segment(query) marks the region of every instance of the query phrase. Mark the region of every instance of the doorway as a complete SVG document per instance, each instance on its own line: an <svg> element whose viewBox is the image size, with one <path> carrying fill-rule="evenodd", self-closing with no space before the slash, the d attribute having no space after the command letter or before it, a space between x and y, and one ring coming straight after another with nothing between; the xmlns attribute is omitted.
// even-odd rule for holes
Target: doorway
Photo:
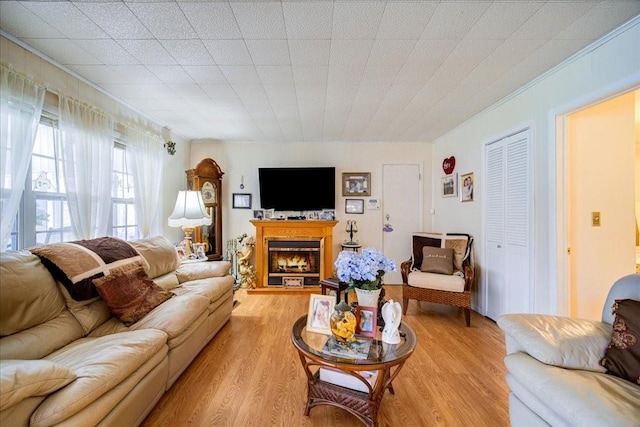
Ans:
<svg viewBox="0 0 640 427"><path fill-rule="evenodd" d="M385 274L385 284L402 284L402 279L399 271L401 262L408 260L411 256L411 232L422 231L422 222L421 222L423 206L422 196L421 166L417 164L385 164L382 169L383 173L382 217L383 225L383 250L386 256L397 262L398 271Z"/></svg>
<svg viewBox="0 0 640 427"><path fill-rule="evenodd" d="M559 314L596 320L601 319L602 305L613 282L622 276L635 272L637 216L639 168L636 149L639 133L638 106L640 90L636 89L587 107L575 110L558 117L558 139L559 169L558 180L560 237L564 240L558 248L560 277L559 296Z"/></svg>

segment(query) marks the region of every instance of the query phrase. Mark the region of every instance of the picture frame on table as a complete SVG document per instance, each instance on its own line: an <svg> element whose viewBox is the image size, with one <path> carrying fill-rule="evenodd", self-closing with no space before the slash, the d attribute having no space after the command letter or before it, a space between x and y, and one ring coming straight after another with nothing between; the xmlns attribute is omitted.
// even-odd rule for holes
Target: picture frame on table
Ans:
<svg viewBox="0 0 640 427"><path fill-rule="evenodd" d="M196 259L201 259L199 260L207 259L207 257L205 249L205 244L203 243L197 243L193 245L194 249L194 253L196 257Z"/></svg>
<svg viewBox="0 0 640 427"><path fill-rule="evenodd" d="M253 215L254 219L260 220L264 219L265 212L263 211L265 210L253 210Z"/></svg>
<svg viewBox="0 0 640 427"><path fill-rule="evenodd" d="M474 186L475 182L474 178L474 174L472 171L471 173L461 174L460 177L460 198L461 202L467 202L474 201Z"/></svg>
<svg viewBox="0 0 640 427"><path fill-rule="evenodd" d="M232 193L232 208L237 209L251 209L251 201L252 195L248 193Z"/></svg>
<svg viewBox="0 0 640 427"><path fill-rule="evenodd" d="M342 174L342 196L371 196L371 172L346 172Z"/></svg>
<svg viewBox="0 0 640 427"><path fill-rule="evenodd" d="M310 296L306 330L308 331L329 335L332 335L330 324L330 317L334 310L336 299L334 296L327 295L311 294Z"/></svg>
<svg viewBox="0 0 640 427"><path fill-rule="evenodd" d="M364 199L346 199L345 202L345 213L350 214L363 214L364 212Z"/></svg>
<svg viewBox="0 0 640 427"><path fill-rule="evenodd" d="M377 308L373 307L362 306L358 306L356 310L356 334L367 337L375 337L377 330Z"/></svg>
<svg viewBox="0 0 640 427"><path fill-rule="evenodd" d="M452 174L441 177L441 197L457 197L458 193L458 186L457 173Z"/></svg>

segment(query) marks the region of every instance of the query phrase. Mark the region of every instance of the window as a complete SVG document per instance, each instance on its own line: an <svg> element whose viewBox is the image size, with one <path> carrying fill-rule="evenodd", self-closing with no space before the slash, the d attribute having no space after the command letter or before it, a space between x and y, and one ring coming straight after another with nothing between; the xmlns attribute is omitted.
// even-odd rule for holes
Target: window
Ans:
<svg viewBox="0 0 640 427"><path fill-rule="evenodd" d="M58 128L55 120L43 117L39 125L32 155L30 168L20 209L12 230L9 249L14 250L43 244L70 241L75 239L72 229L63 174L63 168ZM111 188L112 206L111 225L108 234L127 240L131 240L139 238L135 208L133 177L128 169L126 147L114 141L113 156L114 154L112 189Z"/></svg>

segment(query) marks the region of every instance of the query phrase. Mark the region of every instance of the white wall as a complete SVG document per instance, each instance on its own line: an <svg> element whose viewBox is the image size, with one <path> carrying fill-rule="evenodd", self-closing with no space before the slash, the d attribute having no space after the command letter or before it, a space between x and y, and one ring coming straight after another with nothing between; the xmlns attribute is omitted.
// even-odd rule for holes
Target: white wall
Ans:
<svg viewBox="0 0 640 427"><path fill-rule="evenodd" d="M245 232L250 235L255 235L255 229L249 221L253 218L253 209L260 209L258 174L258 167L293 167L332 166L336 168L336 215L339 222L334 229L335 255L340 249L339 245L347 236L344 230L346 219L356 219L359 231L355 237L365 246L382 247L383 210L365 210L364 214L345 214L344 198L341 194L341 172L371 172L372 189L371 198L382 198L382 163L409 163L422 164L425 171L424 196L425 228L430 231L431 217L428 213L431 207L432 189L430 166L432 162L431 144L419 143L395 143L391 144L377 143L273 143L267 144L210 142L200 141L191 145L191 168L204 158L210 157L218 163L225 174L223 178L223 240L225 241ZM252 193L252 210L232 209L232 193ZM245 189L240 189L241 176L244 176ZM293 191L305 191L295 188L295 183L291 183Z"/></svg>
<svg viewBox="0 0 640 427"><path fill-rule="evenodd" d="M534 296L534 311L544 313L557 313L556 240L556 206L555 121L552 112L577 102L589 102L609 91L613 92L640 80L640 26L637 19L635 24L583 55L511 97L474 117L435 141L433 153L433 179L436 183L442 174L441 163L444 158L455 155L457 160L456 173L475 172L476 182L475 192L476 202L461 204L458 200L442 198L436 193L433 204L436 210L434 225L434 230L468 232L476 237L476 261L482 267L484 258L482 218L484 199L484 176L483 150L484 144L524 125L531 124L534 159L534 255L533 264ZM480 274L479 291L484 294L484 284Z"/></svg>
<svg viewBox="0 0 640 427"><path fill-rule="evenodd" d="M125 105L104 94L99 90L18 45L6 38L0 36L0 62L10 65L17 71L32 77L35 81L45 85L53 92L61 91L66 95L95 106L105 112L117 118L137 119L139 116ZM172 241L181 240L182 230L168 227L167 220L173 209L178 190L186 189L186 176L184 171L188 169L191 144L183 139L178 135L172 135L172 139L177 145L177 153L173 156L165 155L163 181L157 184L162 187L161 196L161 205L156 220L160 234L167 236Z"/></svg>

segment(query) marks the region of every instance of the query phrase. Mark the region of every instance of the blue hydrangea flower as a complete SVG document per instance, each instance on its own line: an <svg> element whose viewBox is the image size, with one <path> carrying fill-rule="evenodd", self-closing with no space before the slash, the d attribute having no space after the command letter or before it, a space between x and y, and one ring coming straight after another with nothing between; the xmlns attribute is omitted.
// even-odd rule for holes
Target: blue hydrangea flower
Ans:
<svg viewBox="0 0 640 427"><path fill-rule="evenodd" d="M386 272L396 271L397 267L395 261L386 257L379 251L374 248L369 247L364 249L361 253L350 251L344 251L340 252L337 259L334 264L336 268L338 279L349 284L349 290L353 288L358 288L371 290L378 289L382 286L382 278Z"/></svg>

